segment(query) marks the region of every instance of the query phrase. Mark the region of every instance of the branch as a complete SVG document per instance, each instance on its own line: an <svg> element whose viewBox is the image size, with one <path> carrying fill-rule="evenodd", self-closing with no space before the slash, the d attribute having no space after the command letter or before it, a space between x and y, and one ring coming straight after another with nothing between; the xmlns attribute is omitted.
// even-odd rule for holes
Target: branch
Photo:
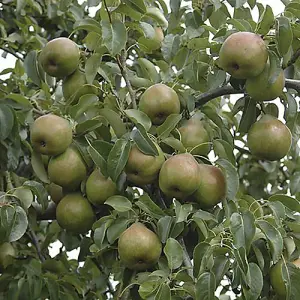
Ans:
<svg viewBox="0 0 300 300"><path fill-rule="evenodd" d="M52 202L49 204L48 208L44 211L42 211L41 205L38 204L34 202L35 203L32 203L33 208L36 210L37 215L37 219L38 221L45 220L55 220L56 218L56 204Z"/></svg>
<svg viewBox="0 0 300 300"><path fill-rule="evenodd" d="M2 47L0 47L0 49L4 50L3 51L12 55L18 59L21 59L19 60L24 61L24 58L20 56L19 55L19 54L9 49Z"/></svg>
<svg viewBox="0 0 300 300"><path fill-rule="evenodd" d="M36 249L38 255L41 262L44 262L45 260L45 258L42 253L38 239L35 233L29 224L29 235L32 241L32 242Z"/></svg>
<svg viewBox="0 0 300 300"><path fill-rule="evenodd" d="M293 89L297 91L299 94L300 92L300 81L298 80L290 79L286 79L285 82L285 87L288 89Z"/></svg>
<svg viewBox="0 0 300 300"><path fill-rule="evenodd" d="M187 272L190 277L193 278L193 265L190 258L186 248L185 243L182 237L179 240L179 242L181 245L183 249L183 260L184 264L187 268Z"/></svg>
<svg viewBox="0 0 300 300"><path fill-rule="evenodd" d="M293 55L286 65L284 66L284 70L285 69L290 66L294 64L300 56L300 47Z"/></svg>

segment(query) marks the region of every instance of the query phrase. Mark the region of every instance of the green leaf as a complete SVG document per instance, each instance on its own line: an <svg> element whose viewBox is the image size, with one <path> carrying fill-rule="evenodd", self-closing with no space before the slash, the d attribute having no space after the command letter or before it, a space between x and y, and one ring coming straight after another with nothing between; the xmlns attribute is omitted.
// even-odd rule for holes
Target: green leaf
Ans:
<svg viewBox="0 0 300 300"><path fill-rule="evenodd" d="M299 192L300 192L300 171L296 171L295 174L294 172L290 178L290 186L291 194L293 195Z"/></svg>
<svg viewBox="0 0 300 300"><path fill-rule="evenodd" d="M255 300L259 299L259 297L262 291L264 280L262 272L257 264L253 263L249 263L249 276L251 279L249 286L250 287L243 286L243 291L246 300Z"/></svg>
<svg viewBox="0 0 300 300"><path fill-rule="evenodd" d="M134 128L131 134L131 137L140 151L147 155L155 156L159 155L158 149L157 149L155 144L154 143L150 138L147 133L144 127L139 124L136 125L137 128Z"/></svg>
<svg viewBox="0 0 300 300"><path fill-rule="evenodd" d="M188 216L193 212L193 205L191 204L185 204L181 205L177 200L174 200L175 209L176 217L176 223L184 222L187 221Z"/></svg>
<svg viewBox="0 0 300 300"><path fill-rule="evenodd" d="M269 245L271 251L273 262L275 263L280 259L283 249L283 240L281 235L279 231L273 225L266 221L262 220L256 220L256 222L259 227L262 231L264 233Z"/></svg>
<svg viewBox="0 0 300 300"><path fill-rule="evenodd" d="M119 177L119 176L122 172L127 162L129 155L131 147L131 142L123 139L118 139L112 149L108 157L107 164L108 169L108 173L111 178L116 183Z"/></svg>
<svg viewBox="0 0 300 300"><path fill-rule="evenodd" d="M24 96L20 94L11 93L6 96L7 99L10 99L26 107L27 107L31 108L32 106L32 105L27 97Z"/></svg>
<svg viewBox="0 0 300 300"><path fill-rule="evenodd" d="M102 20L101 22L102 28L102 33L103 41L104 45L108 48L109 52L114 56L120 53L122 49L124 49L126 45L127 39L127 32L124 23L123 23L119 20L116 19L111 22Z"/></svg>
<svg viewBox="0 0 300 300"><path fill-rule="evenodd" d="M112 244L113 244L116 239L118 239L122 232L125 231L129 222L130 221L126 218L119 218L115 220L114 221L108 228L107 231L107 238L109 243ZM120 204L116 207L120 208ZM116 204L115 202L114 205L113 207L117 205ZM118 211L121 211L117 209L115 209ZM123 198L124 198L127 200L124 196ZM125 210L124 206L123 207Z"/></svg>
<svg viewBox="0 0 300 300"><path fill-rule="evenodd" d="M118 138L122 137L123 135L127 133L127 130L125 125L118 114L114 111L108 108L104 108L99 110L99 115L104 116L112 127L115 133Z"/></svg>
<svg viewBox="0 0 300 300"><path fill-rule="evenodd" d="M49 277L47 278L45 278L45 280L48 290L50 299L53 300L59 300L59 284L53 279Z"/></svg>
<svg viewBox="0 0 300 300"><path fill-rule="evenodd" d="M215 300L216 298L214 295L216 288L216 281L214 273L206 272L201 274L196 284L196 300Z"/></svg>
<svg viewBox="0 0 300 300"><path fill-rule="evenodd" d="M176 126L182 118L182 115L180 114L172 114L170 115L169 115L163 124L157 127L157 130L158 138L164 139L168 137L171 132Z"/></svg>
<svg viewBox="0 0 300 300"><path fill-rule="evenodd" d="M25 209L28 209L31 205L34 199L34 197L30 189L22 187L17 187L13 193L13 195L19 199L22 205Z"/></svg>
<svg viewBox="0 0 300 300"><path fill-rule="evenodd" d="M152 125L150 118L144 113L143 112L136 109L126 109L128 110L124 110L124 112L133 123L137 125L137 124L141 124L145 129L148 132Z"/></svg>
<svg viewBox="0 0 300 300"><path fill-rule="evenodd" d="M280 61L278 57L273 51L269 51L269 55L270 67L268 77L268 85L271 85L275 83L278 77L282 71L282 69L280 65Z"/></svg>
<svg viewBox="0 0 300 300"><path fill-rule="evenodd" d="M85 64L85 71L86 79L88 84L92 84L94 79L97 74L98 69L100 66L102 58L102 54L98 53L94 53L93 55L88 58Z"/></svg>
<svg viewBox="0 0 300 300"><path fill-rule="evenodd" d="M202 272L202 267L201 269L202 260L204 256L210 247L211 247L209 243L203 242L201 242L194 248L193 255L194 262L193 267L193 273L196 279Z"/></svg>
<svg viewBox="0 0 300 300"><path fill-rule="evenodd" d="M14 115L12 111L9 106L2 104L0 104L0 141L3 140L5 140L10 134L13 128L14 124Z"/></svg>
<svg viewBox="0 0 300 300"><path fill-rule="evenodd" d="M275 20L274 21L274 16L272 8L268 5L266 5L266 7L258 22L256 30L256 32L262 35L266 35L269 32L273 25Z"/></svg>
<svg viewBox="0 0 300 300"><path fill-rule="evenodd" d="M183 262L183 250L181 246L178 241L172 238L168 238L166 245L164 248L164 252L167 258L168 264L168 265L171 270L179 268Z"/></svg>
<svg viewBox="0 0 300 300"><path fill-rule="evenodd" d="M228 161L224 159L218 159L216 162L216 164L220 166L224 171L226 176L226 180L227 190L226 197L231 200L234 200L239 188L239 177L237 171L237 169Z"/></svg>
<svg viewBox="0 0 300 300"><path fill-rule="evenodd" d="M108 177L107 164L106 160L103 157L92 145L88 145L90 146L87 149L87 150L89 154L96 166L100 169L102 174L106 177Z"/></svg>
<svg viewBox="0 0 300 300"><path fill-rule="evenodd" d="M252 125L256 120L256 103L254 100L247 98L249 99L245 99L245 104L244 106L243 113L239 126L238 131L242 133L247 133Z"/></svg>
<svg viewBox="0 0 300 300"><path fill-rule="evenodd" d="M170 216L164 216L159 219L157 223L157 232L160 239L162 243L165 243L169 236L172 224L173 224L173 218Z"/></svg>
<svg viewBox="0 0 300 300"><path fill-rule="evenodd" d="M163 283L164 284L161 284L156 294L154 299L157 300L171 300L171 291L169 286Z"/></svg>
<svg viewBox="0 0 300 300"><path fill-rule="evenodd" d="M162 140L162 144L163 143L180 152L181 153L187 152L186 151L186 150L181 141L171 136L168 137Z"/></svg>
<svg viewBox="0 0 300 300"><path fill-rule="evenodd" d="M235 165L236 163L235 157L233 153L233 147L227 142L221 139L217 139L213 140L213 145L215 154L220 158L226 159L227 160L231 162L231 164Z"/></svg>
<svg viewBox="0 0 300 300"><path fill-rule="evenodd" d="M37 51L35 50L31 50L33 51L28 52L24 60L24 67L25 71L30 79L32 80L32 82L38 86L42 85L41 84L41 81L38 70L37 61Z"/></svg>
<svg viewBox="0 0 300 300"><path fill-rule="evenodd" d="M292 197L282 194L274 194L276 195L272 195L268 200L268 201L273 202L278 201L282 203L285 206L294 211L299 212L300 212L300 204L298 200Z"/></svg>
<svg viewBox="0 0 300 300"><path fill-rule="evenodd" d="M116 195L109 197L105 202L105 204L109 205L115 209L116 210L120 212L125 212L131 209L132 208L132 204L126 197L117 195Z"/></svg>
<svg viewBox="0 0 300 300"><path fill-rule="evenodd" d="M287 17L281 16L283 17L278 17L276 20L276 39L277 47L281 56L283 56L288 52L293 40L293 34L290 21Z"/></svg>
<svg viewBox="0 0 300 300"><path fill-rule="evenodd" d="M99 97L93 94L86 94L82 96L81 96L77 104L74 105L69 107L69 113L75 121L76 120L81 119L83 114L89 109L92 107L93 107L99 103ZM99 120L86 120L89 121L98 121L99 125L101 123L101 119ZM76 129L80 128L79 133L83 129L79 127L82 123L76 127ZM92 124L94 123L89 123Z"/></svg>
<svg viewBox="0 0 300 300"><path fill-rule="evenodd" d="M168 62L172 60L175 56L180 48L180 37L179 35L169 34L167 35L166 35L162 43L162 45L161 49L164 59Z"/></svg>
<svg viewBox="0 0 300 300"><path fill-rule="evenodd" d="M163 216L165 216L165 214L161 208L153 202L151 198L147 194L143 194L135 204L142 210L144 211L154 218L159 219Z"/></svg>
<svg viewBox="0 0 300 300"><path fill-rule="evenodd" d="M81 30L85 30L89 32L93 32L97 33L101 35L102 33L101 27L99 23L95 20L90 18L86 18L78 21L74 24L74 31Z"/></svg>
<svg viewBox="0 0 300 300"><path fill-rule="evenodd" d="M22 185L29 188L31 188L30 189L36 197L37 200L39 204L41 204L43 212L48 206L48 194L45 188L41 183L34 181L27 181Z"/></svg>
<svg viewBox="0 0 300 300"><path fill-rule="evenodd" d="M253 215L249 212L238 214L240 213L233 213L230 219L230 226L233 237L233 241L236 248L244 247L247 251L248 252L249 252L256 230L255 221Z"/></svg>
<svg viewBox="0 0 300 300"><path fill-rule="evenodd" d="M146 12L146 6L143 0L124 0L125 3L130 7L138 12L142 14L145 14Z"/></svg>
<svg viewBox="0 0 300 300"><path fill-rule="evenodd" d="M33 150L31 157L31 163L33 170L36 175L42 182L46 183L50 183L47 172L44 165L41 154L34 151Z"/></svg>

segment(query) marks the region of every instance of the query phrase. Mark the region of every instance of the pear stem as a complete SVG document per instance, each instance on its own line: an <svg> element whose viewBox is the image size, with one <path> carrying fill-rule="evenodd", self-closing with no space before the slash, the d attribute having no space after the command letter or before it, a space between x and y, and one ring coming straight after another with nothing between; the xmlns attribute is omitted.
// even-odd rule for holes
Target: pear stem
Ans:
<svg viewBox="0 0 300 300"><path fill-rule="evenodd" d="M193 279L194 279L193 272L193 265L190 258L188 253L186 247L185 243L182 237L179 240L179 242L181 245L183 249L183 261L186 268L187 266L187 272L189 276Z"/></svg>

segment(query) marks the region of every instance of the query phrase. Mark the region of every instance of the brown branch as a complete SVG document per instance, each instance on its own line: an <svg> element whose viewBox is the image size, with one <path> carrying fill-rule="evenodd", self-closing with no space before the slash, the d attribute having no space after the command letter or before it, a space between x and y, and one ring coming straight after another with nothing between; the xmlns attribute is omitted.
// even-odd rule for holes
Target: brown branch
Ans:
<svg viewBox="0 0 300 300"><path fill-rule="evenodd" d="M12 55L18 59L21 59L19 60L24 61L24 58L20 56L19 55L19 54L9 49L2 47L0 47L0 49L4 50L3 51Z"/></svg>
<svg viewBox="0 0 300 300"><path fill-rule="evenodd" d="M33 244L36 249L38 255L41 262L44 262L45 261L45 257L43 256L39 242L37 237L35 233L29 224L29 235L31 240Z"/></svg>
<svg viewBox="0 0 300 300"><path fill-rule="evenodd" d="M283 68L285 69L290 66L294 64L300 56L300 48L297 50L296 51L291 58Z"/></svg>
<svg viewBox="0 0 300 300"><path fill-rule="evenodd" d="M298 80L290 79L286 79L285 82L285 87L288 89L293 89L297 91L299 94L300 92L300 81Z"/></svg>

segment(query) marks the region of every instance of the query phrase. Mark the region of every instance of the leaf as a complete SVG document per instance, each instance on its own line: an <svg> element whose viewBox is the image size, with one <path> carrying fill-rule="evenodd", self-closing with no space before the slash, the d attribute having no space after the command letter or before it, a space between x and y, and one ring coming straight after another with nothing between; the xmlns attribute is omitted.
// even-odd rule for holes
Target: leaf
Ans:
<svg viewBox="0 0 300 300"><path fill-rule="evenodd" d="M238 214L240 213L233 213L233 214L230 219L230 226L234 241L234 245L238 248L243 247L249 252L253 239L255 235L256 229L253 215L249 212Z"/></svg>
<svg viewBox="0 0 300 300"><path fill-rule="evenodd" d="M127 32L124 23L123 24L120 20L114 19L111 24L109 21L101 20L103 42L104 44L108 49L111 55L114 56L120 53L123 48L124 50L127 40Z"/></svg>
<svg viewBox="0 0 300 300"><path fill-rule="evenodd" d="M198 278L200 276L201 272L201 266L203 258L206 253L211 246L209 243L205 242L201 242L194 248L193 255L194 262L193 267L193 273L195 277L196 278Z"/></svg>
<svg viewBox="0 0 300 300"><path fill-rule="evenodd" d="M146 12L146 6L143 0L124 0L124 4L125 3L130 7L138 12L142 14L145 14Z"/></svg>
<svg viewBox="0 0 300 300"><path fill-rule="evenodd" d="M146 131L140 124L137 124L137 128L134 128L131 134L131 137L140 151L147 155L156 156L160 155L156 146L152 140L151 140Z"/></svg>
<svg viewBox="0 0 300 300"><path fill-rule="evenodd" d="M9 106L2 104L0 104L0 141L3 140L5 140L10 134L13 128L14 124L14 115L12 111Z"/></svg>
<svg viewBox="0 0 300 300"><path fill-rule="evenodd" d="M6 98L10 99L26 107L32 108L32 104L30 102L28 98L20 94L11 93L7 95Z"/></svg>
<svg viewBox="0 0 300 300"><path fill-rule="evenodd" d="M42 85L41 84L41 80L38 72L37 61L37 51L35 50L31 50L33 51L28 52L24 60L24 67L25 71L30 79L32 80L32 82L38 86Z"/></svg>
<svg viewBox="0 0 300 300"><path fill-rule="evenodd" d="M88 152L96 166L100 169L102 174L106 177L108 177L107 164L106 160L105 160L99 152L91 145L89 145L87 149Z"/></svg>
<svg viewBox="0 0 300 300"><path fill-rule="evenodd" d="M79 30L85 30L90 32L94 32L100 34L101 36L102 32L101 27L99 23L95 20L91 18L88 18L77 21L74 25L74 31Z"/></svg>
<svg viewBox="0 0 300 300"><path fill-rule="evenodd" d="M169 34L167 35L166 35L162 43L162 45L161 49L164 59L168 62L170 62L175 56L180 48L181 38L180 40L180 35Z"/></svg>
<svg viewBox="0 0 300 300"><path fill-rule="evenodd" d="M109 243L112 244L113 244L116 239L119 238L119 237L124 230L126 230L129 220L126 218L119 218L115 220L114 221L108 228L107 231L107 238ZM117 209L115 209L118 211L121 211ZM117 207L120 208L120 206ZM125 196L124 198L126 199Z"/></svg>
<svg viewBox="0 0 300 300"><path fill-rule="evenodd" d="M128 117L130 120L136 124L141 124L145 129L148 132L152 125L150 118L143 112L136 109L126 109L128 110L124 110L124 112Z"/></svg>
<svg viewBox="0 0 300 300"><path fill-rule="evenodd" d="M34 197L30 189L22 187L17 187L13 193L13 195L19 199L22 205L25 209L28 209L31 205L34 199Z"/></svg>
<svg viewBox="0 0 300 300"><path fill-rule="evenodd" d="M181 153L185 153L186 150L181 141L171 136L168 137L162 140L162 144L163 143L180 152Z"/></svg>
<svg viewBox="0 0 300 300"><path fill-rule="evenodd" d="M171 291L169 286L163 283L164 284L161 284L156 294L154 299L157 300L171 300Z"/></svg>
<svg viewBox="0 0 300 300"><path fill-rule="evenodd" d="M187 221L188 216L193 212L193 205L191 204L185 204L181 205L177 200L174 200L175 209L176 217L176 223L184 222Z"/></svg>
<svg viewBox="0 0 300 300"><path fill-rule="evenodd" d="M283 249L283 240L281 235L279 231L272 225L268 222L263 220L256 220L256 222L259 227L265 235L267 240L270 247L271 252L273 261L275 263L280 259Z"/></svg>
<svg viewBox="0 0 300 300"><path fill-rule="evenodd" d="M244 286L243 287L243 291L246 300L257 300L259 297L261 293L263 286L263 284L264 280L263 275L258 265L254 263L249 263L249 277L251 278L249 286L249 288Z"/></svg>
<svg viewBox="0 0 300 300"><path fill-rule="evenodd" d="M158 137L159 138L163 139L168 137L171 132L176 126L182 118L182 115L180 114L173 114L169 115L163 124L157 127L157 131Z"/></svg>
<svg viewBox="0 0 300 300"><path fill-rule="evenodd" d="M299 192L300 192L300 171L297 171L291 175L290 180L290 186L291 194L293 195Z"/></svg>
<svg viewBox="0 0 300 300"><path fill-rule="evenodd" d="M228 161L224 159L218 159L216 162L217 166L218 165L224 170L226 177L227 192L226 195L228 199L233 200L234 200L239 188L239 175L238 177L237 169Z"/></svg>
<svg viewBox="0 0 300 300"><path fill-rule="evenodd" d="M27 215L26 214L23 208L19 206L14 206L16 207L6 205L1 207L0 211L0 215L1 227L5 227L4 228L7 233L7 241L9 242L13 242L19 240L25 233L27 229L28 223ZM2 228L1 229L2 232Z"/></svg>
<svg viewBox="0 0 300 300"><path fill-rule="evenodd" d="M288 52L293 40L293 34L290 21L287 17L281 16L276 19L276 39L277 47L281 56L283 56Z"/></svg>
<svg viewBox="0 0 300 300"><path fill-rule="evenodd" d="M143 194L135 204L142 210L144 211L154 218L159 219L163 216L165 216L165 214L161 208L156 204L155 204L149 196L150 195L144 194Z"/></svg>
<svg viewBox="0 0 300 300"><path fill-rule="evenodd" d="M131 147L131 142L123 139L118 139L109 154L107 162L108 171L109 177L116 183L127 162L129 155Z"/></svg>
<svg viewBox="0 0 300 300"><path fill-rule="evenodd" d="M157 223L157 230L158 236L159 236L162 243L165 243L169 236L171 228L173 222L173 218L170 216L164 216L159 219Z"/></svg>
<svg viewBox="0 0 300 300"><path fill-rule="evenodd" d="M244 106L243 113L239 126L238 131L242 133L247 133L249 130L251 126L256 120L256 103L253 99L249 99L249 98L245 100L245 104Z"/></svg>
<svg viewBox="0 0 300 300"><path fill-rule="evenodd" d="M179 268L183 262L183 250L181 246L178 241L172 238L168 238L166 245L163 250L167 258L168 264L168 265L171 270Z"/></svg>
<svg viewBox="0 0 300 300"><path fill-rule="evenodd" d="M293 211L300 212L300 204L298 200L292 197L282 194L274 194L276 195L272 195L268 200L268 201L273 202L278 201L282 203L283 205L287 207Z"/></svg>
<svg viewBox="0 0 300 300"><path fill-rule="evenodd" d="M122 137L126 132L127 134L127 130L125 125L118 114L114 111L108 108L104 108L99 110L99 115L104 116L112 127L115 133L118 138Z"/></svg>
<svg viewBox="0 0 300 300"><path fill-rule="evenodd" d="M105 204L109 205L115 209L116 210L120 212L125 212L131 209L132 208L132 204L126 197L117 195L116 195L109 197L105 202Z"/></svg>
<svg viewBox="0 0 300 300"><path fill-rule="evenodd" d="M235 165L236 164L235 157L233 153L233 147L227 142L221 139L217 139L213 140L213 145L215 154L220 158L226 159L227 160L231 162L231 164Z"/></svg>
<svg viewBox="0 0 300 300"><path fill-rule="evenodd" d="M274 16L272 8L268 5L266 5L266 7L258 22L256 32L262 35L266 35L269 32L273 25L275 20L274 21Z"/></svg>
<svg viewBox="0 0 300 300"><path fill-rule="evenodd" d="M33 170L36 175L42 182L46 183L50 183L47 172L44 165L41 154L34 151L33 150L31 157L31 163Z"/></svg>
<svg viewBox="0 0 300 300"><path fill-rule="evenodd" d="M45 188L41 183L34 181L27 181L25 182L24 182L23 186L27 187L31 188L30 189L36 197L37 201L41 204L43 212L44 211L45 211L48 206L48 194Z"/></svg>
<svg viewBox="0 0 300 300"><path fill-rule="evenodd" d="M98 53L95 53L87 59L85 66L85 71L86 79L88 84L92 84L97 74L98 69L100 66L102 58L102 54Z"/></svg>
<svg viewBox="0 0 300 300"><path fill-rule="evenodd" d="M269 51L269 55L270 67L268 77L268 84L269 86L275 83L278 77L282 71L281 64L280 66L280 61L278 57L273 51Z"/></svg>
<svg viewBox="0 0 300 300"><path fill-rule="evenodd" d="M47 278L45 278L45 280L48 290L50 299L53 300L59 300L59 284L53 279L49 277Z"/></svg>
<svg viewBox="0 0 300 300"><path fill-rule="evenodd" d="M214 294L216 289L216 282L214 273L206 272L201 274L196 284L196 300L214 300L216 299Z"/></svg>

